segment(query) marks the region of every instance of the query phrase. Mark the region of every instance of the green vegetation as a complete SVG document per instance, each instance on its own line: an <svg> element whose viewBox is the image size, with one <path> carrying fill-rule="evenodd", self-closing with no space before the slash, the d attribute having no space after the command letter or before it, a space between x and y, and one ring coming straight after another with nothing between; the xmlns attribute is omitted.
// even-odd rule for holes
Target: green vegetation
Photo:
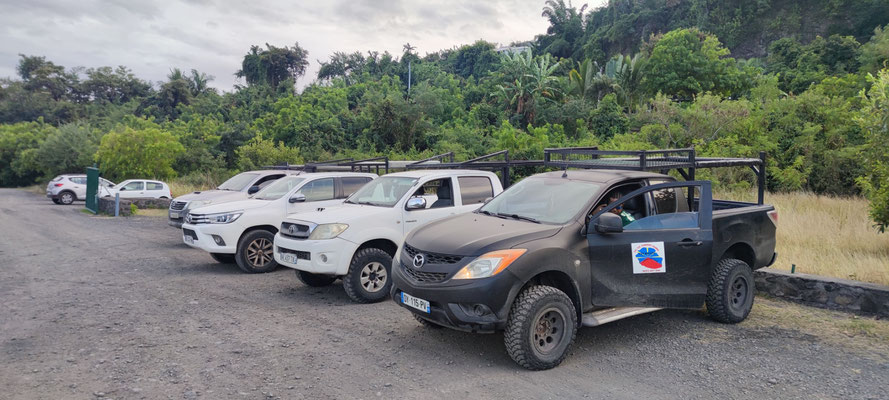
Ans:
<svg viewBox="0 0 889 400"><path fill-rule="evenodd" d="M608 149L696 147L701 155L755 157L761 149L769 152L769 190L839 195L866 195L871 201L871 217L882 231L889 223L889 166L886 123L889 47L889 5L886 0L811 0L804 4L780 0L687 0L614 2L591 11L556 0L547 0L541 11L551 26L525 45L530 51L498 53L495 44L481 41L420 56L407 44L402 54L335 52L322 62L316 80L298 92L295 85L309 67L309 53L298 45L250 47L235 74L247 83L222 94L208 85L214 78L195 70L172 69L166 81L151 84L133 75L126 67L66 68L39 56L20 56L16 78L0 79L0 186L21 186L97 163L109 178L152 177L176 179L175 185L194 187L218 181L234 171L277 163L385 155L406 160L451 151L461 160L508 148L514 158L541 158L544 147L596 145ZM727 189L752 187L753 174L743 171L712 171L705 175Z"/></svg>

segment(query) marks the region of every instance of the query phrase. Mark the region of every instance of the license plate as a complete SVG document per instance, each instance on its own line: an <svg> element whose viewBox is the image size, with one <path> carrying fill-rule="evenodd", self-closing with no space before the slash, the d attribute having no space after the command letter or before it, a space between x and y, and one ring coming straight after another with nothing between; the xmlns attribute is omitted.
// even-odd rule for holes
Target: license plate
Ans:
<svg viewBox="0 0 889 400"><path fill-rule="evenodd" d="M185 237L184 235L184 241L189 244L193 244L195 240L193 240L195 239L191 236L186 235Z"/></svg>
<svg viewBox="0 0 889 400"><path fill-rule="evenodd" d="M411 307L422 311L426 313L430 313L429 301L415 297L402 292L402 303Z"/></svg>
<svg viewBox="0 0 889 400"><path fill-rule="evenodd" d="M169 216L172 219L179 219L179 217L178 213L170 211Z"/></svg>
<svg viewBox="0 0 889 400"><path fill-rule="evenodd" d="M280 253L280 257L282 261L288 263L292 264L296 264L298 263L296 254L286 253Z"/></svg>

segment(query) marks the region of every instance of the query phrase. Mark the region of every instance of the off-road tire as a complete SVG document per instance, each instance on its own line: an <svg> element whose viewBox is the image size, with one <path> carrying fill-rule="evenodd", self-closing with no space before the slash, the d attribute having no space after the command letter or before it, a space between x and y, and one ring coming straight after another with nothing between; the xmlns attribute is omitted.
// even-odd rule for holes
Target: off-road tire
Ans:
<svg viewBox="0 0 889 400"><path fill-rule="evenodd" d="M505 346L508 353L515 362L528 370L542 370L556 367L564 360L577 333L577 316L575 308L569 297L558 289L548 286L531 286L520 293L512 305L504 335Z"/></svg>
<svg viewBox="0 0 889 400"><path fill-rule="evenodd" d="M226 264L230 264L235 263L235 255L233 254L219 253L210 253L211 257L216 261L220 263Z"/></svg>
<svg viewBox="0 0 889 400"><path fill-rule="evenodd" d="M238 243L237 252L234 259L242 271L249 273L264 273L272 271L277 267L277 263L274 259L273 252L274 234L268 231L259 229L252 231L242 236ZM261 262L268 261L265 263Z"/></svg>
<svg viewBox="0 0 889 400"><path fill-rule="evenodd" d="M57 198L53 198L55 199L51 199L54 204L61 204L60 200Z"/></svg>
<svg viewBox="0 0 889 400"><path fill-rule="evenodd" d="M58 198L60 203L64 205L71 205L76 200L76 196L73 192L69 191L64 191L60 193L59 192Z"/></svg>
<svg viewBox="0 0 889 400"><path fill-rule="evenodd" d="M411 312L412 316L416 319L419 324L426 328L438 329L442 328L442 326L430 321L418 314Z"/></svg>
<svg viewBox="0 0 889 400"><path fill-rule="evenodd" d="M325 275L321 274L316 274L304 271L295 270L297 278L304 284L311 287L322 287L331 285L337 278L336 276Z"/></svg>
<svg viewBox="0 0 889 400"><path fill-rule="evenodd" d="M356 252L352 259L347 275L342 278L344 289L349 298L358 303L372 303L381 301L387 298L392 285L391 269L392 257L383 250L376 248L365 248ZM379 272L381 266L384 273L381 284ZM376 270L376 273L367 273L371 270ZM368 290L368 286L375 290Z"/></svg>
<svg viewBox="0 0 889 400"><path fill-rule="evenodd" d="M708 286L706 304L708 313L714 320L725 323L737 323L746 319L753 306L755 285L751 268L743 261L736 259L723 259L715 267Z"/></svg>

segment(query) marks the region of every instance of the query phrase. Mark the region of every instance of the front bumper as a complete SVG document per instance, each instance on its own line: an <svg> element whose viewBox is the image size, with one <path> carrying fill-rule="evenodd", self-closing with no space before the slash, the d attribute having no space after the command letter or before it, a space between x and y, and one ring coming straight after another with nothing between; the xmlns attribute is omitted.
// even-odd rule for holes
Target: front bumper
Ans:
<svg viewBox="0 0 889 400"><path fill-rule="evenodd" d="M184 223L185 217L189 211L187 209L179 210L174 210L168 209L169 214L168 217L168 223L169 225L177 228L181 228Z"/></svg>
<svg viewBox="0 0 889 400"><path fill-rule="evenodd" d="M183 242L191 247L196 248L212 253L236 254L237 244L240 234L240 230L228 224L197 224L181 224L183 237ZM214 235L222 239L224 243L219 245L214 238ZM189 236L193 239L191 241L187 240Z"/></svg>
<svg viewBox="0 0 889 400"><path fill-rule="evenodd" d="M437 324L457 330L480 333L489 333L504 329L512 301L523 283L507 270L493 277L470 280L448 280L439 283L427 284L416 282L404 272L401 261L395 260L392 267L393 285L391 294L394 301L403 307ZM429 302L430 313L425 313L402 303L402 292Z"/></svg>
<svg viewBox="0 0 889 400"><path fill-rule="evenodd" d="M342 276L347 273L352 256L358 248L358 244L341 238L322 240L301 240L289 238L278 233L275 237L274 246L274 258L279 265L290 268L318 274ZM300 253L296 263L282 261L281 252ZM308 259L304 258L307 253Z"/></svg>

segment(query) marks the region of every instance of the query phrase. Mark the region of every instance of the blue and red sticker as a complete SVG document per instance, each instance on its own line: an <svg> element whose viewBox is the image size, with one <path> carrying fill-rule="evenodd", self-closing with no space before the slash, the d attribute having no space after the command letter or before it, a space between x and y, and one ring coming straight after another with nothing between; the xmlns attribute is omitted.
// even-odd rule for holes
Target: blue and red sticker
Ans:
<svg viewBox="0 0 889 400"><path fill-rule="evenodd" d="M634 243L631 245L633 266L633 274L658 273L664 273L666 270L666 260L663 242L647 242L645 243Z"/></svg>

